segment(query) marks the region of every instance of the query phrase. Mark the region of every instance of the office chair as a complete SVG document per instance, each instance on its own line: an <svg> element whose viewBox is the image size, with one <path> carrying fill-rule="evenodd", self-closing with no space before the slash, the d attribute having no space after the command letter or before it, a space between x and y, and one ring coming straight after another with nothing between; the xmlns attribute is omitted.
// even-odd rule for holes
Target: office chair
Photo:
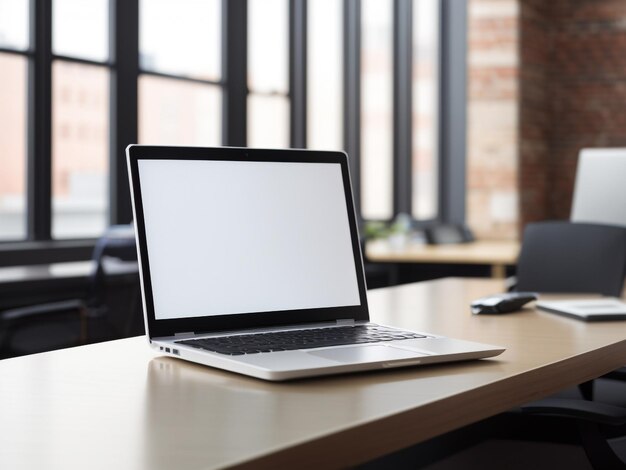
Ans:
<svg viewBox="0 0 626 470"><path fill-rule="evenodd" d="M620 297L623 288L626 266L626 228L607 225L553 221L528 224L524 232L522 246L517 266L515 290L545 293L592 293Z"/></svg>
<svg viewBox="0 0 626 470"><path fill-rule="evenodd" d="M571 421L577 426L580 443L584 450L592 467L597 470L622 470L626 468L626 452L624 452L626 417L626 408L619 406L583 400L560 398L547 398L523 406L518 410L522 415L552 417Z"/></svg>
<svg viewBox="0 0 626 470"><path fill-rule="evenodd" d="M524 232L522 247L518 262L515 290L545 293L592 293L619 297L622 292L626 270L626 228L608 225L554 221L528 224ZM626 423L626 408L593 401L593 381L578 385L584 400L557 398L540 400L521 407L521 412L526 415L549 416L572 420L577 424L580 440L592 466L597 469L625 469L626 465L609 443L609 438L623 434ZM613 372L606 377L626 375L626 369Z"/></svg>
<svg viewBox="0 0 626 470"><path fill-rule="evenodd" d="M528 224L524 232L521 250L517 265L516 282L512 290L546 293L591 293L619 297L622 293L626 271L626 228L602 224L574 223L563 221L547 221ZM593 381L578 385L584 398L589 400L593 399ZM612 372L613 378L626 375L626 369Z"/></svg>
<svg viewBox="0 0 626 470"><path fill-rule="evenodd" d="M139 307L138 288L133 289L129 307L123 326L115 325L111 319L106 297L108 283L105 268L105 259L114 258L125 261L136 261L136 251L134 237L128 228L118 226L110 229L96 243L92 257L94 268L89 278L87 294L84 298L72 299L14 308L0 312L0 358L11 357L41 352L127 336L135 328Z"/></svg>

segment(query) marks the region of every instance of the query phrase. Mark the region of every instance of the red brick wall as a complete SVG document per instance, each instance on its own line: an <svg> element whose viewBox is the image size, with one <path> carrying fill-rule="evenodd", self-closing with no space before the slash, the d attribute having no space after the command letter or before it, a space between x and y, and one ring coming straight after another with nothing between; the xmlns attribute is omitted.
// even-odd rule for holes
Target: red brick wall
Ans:
<svg viewBox="0 0 626 470"><path fill-rule="evenodd" d="M508 239L516 237L518 221L517 169L518 165L518 97L519 91L518 68L518 0L470 0L469 5L468 46L468 134L467 157L468 161L467 186L467 221L477 236L486 239Z"/></svg>
<svg viewBox="0 0 626 470"><path fill-rule="evenodd" d="M547 2L536 0L522 0L520 47L521 52L520 149L520 212L522 224L536 219L569 217L578 152L583 147L607 147L626 146L626 0L558 0Z"/></svg>
<svg viewBox="0 0 626 470"><path fill-rule="evenodd" d="M551 98L550 86L551 74L551 17L549 9L550 2L543 0L526 0L521 2L519 27L520 31L520 91L519 114L520 118L518 183L521 223L545 219L551 216L549 196L550 180L550 142L553 125L550 102Z"/></svg>

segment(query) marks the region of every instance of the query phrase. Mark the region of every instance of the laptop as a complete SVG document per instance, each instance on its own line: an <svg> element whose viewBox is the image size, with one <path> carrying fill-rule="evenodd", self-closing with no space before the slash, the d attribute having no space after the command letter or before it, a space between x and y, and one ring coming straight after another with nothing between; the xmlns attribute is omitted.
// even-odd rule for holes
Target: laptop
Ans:
<svg viewBox="0 0 626 470"><path fill-rule="evenodd" d="M504 352L501 347L446 338L423 332L416 332L370 323L364 274L346 154L339 152L234 148L204 148L131 145L126 149L135 221L146 335L151 347L160 353L217 368L272 381L323 375L490 357Z"/></svg>

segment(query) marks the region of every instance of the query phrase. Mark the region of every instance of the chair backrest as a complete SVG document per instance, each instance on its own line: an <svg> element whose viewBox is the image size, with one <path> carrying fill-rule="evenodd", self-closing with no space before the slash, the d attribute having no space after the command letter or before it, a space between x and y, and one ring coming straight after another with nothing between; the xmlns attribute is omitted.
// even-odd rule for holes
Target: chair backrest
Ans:
<svg viewBox="0 0 626 470"><path fill-rule="evenodd" d="M89 303L96 304L103 301L102 300L106 276L105 267L105 258L115 258L122 261L136 261L137 257L136 244L134 234L131 226L115 226L110 228L104 235L100 237L95 246L92 256L94 263L94 269L90 278L90 284Z"/></svg>
<svg viewBox="0 0 626 470"><path fill-rule="evenodd" d="M0 312L0 358L36 353L83 344L89 342L114 339L132 334L139 334L142 327L140 312L139 279L137 269L129 267L126 281L131 287L124 292L132 291L124 296L116 295L124 308L107 308L107 278L104 260L110 257L125 261L136 261L136 252L133 227L116 226L109 229L97 242L93 252L94 269L90 277L89 290L86 298L72 298L22 306ZM117 285L117 294L121 286Z"/></svg>
<svg viewBox="0 0 626 470"><path fill-rule="evenodd" d="M623 288L626 265L626 228L608 225L551 221L528 224L524 232L522 247L517 266L517 283L516 290L523 291L577 293L596 293L612 296L620 296Z"/></svg>
<svg viewBox="0 0 626 470"><path fill-rule="evenodd" d="M143 330L142 324L139 279L138 271L136 267L137 253L133 226L113 226L99 239L94 248L92 259L94 263L94 269L91 275L88 295L86 301L92 312L98 312L102 315L99 322L100 334L106 334L107 329L113 337L123 337L133 334L140 334ZM106 261L111 259L135 262L130 264L107 265ZM122 274L124 278L116 278L115 286L110 286L109 277ZM112 305L111 293L115 294L115 301Z"/></svg>

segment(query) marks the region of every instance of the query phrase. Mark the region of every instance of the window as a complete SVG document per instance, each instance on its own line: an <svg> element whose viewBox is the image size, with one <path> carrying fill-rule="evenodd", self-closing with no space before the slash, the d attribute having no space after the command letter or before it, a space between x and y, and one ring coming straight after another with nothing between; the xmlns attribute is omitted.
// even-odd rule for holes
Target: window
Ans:
<svg viewBox="0 0 626 470"><path fill-rule="evenodd" d="M289 42L289 6L287 0L248 0L248 86L249 90L248 101L248 145L254 147L290 147L290 118L288 50Z"/></svg>
<svg viewBox="0 0 626 470"><path fill-rule="evenodd" d="M216 82L221 79L221 5L219 0L140 0L140 65L142 70L187 77L191 77Z"/></svg>
<svg viewBox="0 0 626 470"><path fill-rule="evenodd" d="M390 220L402 211L423 222L463 217L464 65L464 3L451 0L54 0L0 0L0 188L0 251L9 252L20 242L36 261L83 259L107 225L131 220L124 150L129 143L214 146L225 145L264 147L306 146L317 149L346 150L349 154L357 208L362 219Z"/></svg>
<svg viewBox="0 0 626 470"><path fill-rule="evenodd" d="M221 145L222 86L221 55L221 4L219 0L140 0L140 59L141 75L139 79L139 139L141 143L173 145L189 145L210 146Z"/></svg>
<svg viewBox="0 0 626 470"><path fill-rule="evenodd" d="M221 93L218 87L168 78L164 78L148 75L142 75L139 79L139 141L148 144L213 146L221 144L221 127L220 123L221 107Z"/></svg>
<svg viewBox="0 0 626 470"><path fill-rule="evenodd" d="M364 219L389 219L393 217L393 44L393 0L362 0L361 88L361 153L360 157L361 167L361 212Z"/></svg>
<svg viewBox="0 0 626 470"><path fill-rule="evenodd" d="M110 73L108 67L81 64L66 60L54 60L52 65L52 238L68 238L95 237L101 234L108 224L108 181L109 87Z"/></svg>
<svg viewBox="0 0 626 470"><path fill-rule="evenodd" d="M441 206L441 170L440 125L442 100L441 77L442 4L447 0L364 0L346 3L320 0L307 3L307 102L306 119L308 148L341 149L348 147L343 140L344 135L356 134L359 143L348 148L351 158L359 162L353 166L359 174L353 175L361 218L388 221L403 211L418 221L427 223L444 217ZM350 42L346 28L358 23L358 40ZM359 90L355 103L349 103L350 87ZM354 66L352 79L345 83L346 69ZM352 120L346 107L352 106ZM346 19L346 12L357 17Z"/></svg>
<svg viewBox="0 0 626 470"><path fill-rule="evenodd" d="M27 61L26 57L15 54L0 53L0 69L2 73L0 92L0 169L0 232L0 240L17 240L26 238L26 168L27 153L26 144L26 120L27 98L26 93Z"/></svg>
<svg viewBox="0 0 626 470"><path fill-rule="evenodd" d="M108 223L109 87L110 80L109 59L109 2L105 0L85 2L81 0L53 0L52 5L52 48L53 58L51 66L52 103L52 238L70 238L95 237L102 233Z"/></svg>
<svg viewBox="0 0 626 470"><path fill-rule="evenodd" d="M110 79L108 1L55 0L51 2L30 2L23 0L0 0L0 59L3 71L0 85L1 111L0 159L3 167L0 200L0 239L9 241L34 239L94 237L101 233L107 222L108 210L108 163L109 83ZM40 29L31 28L33 24L41 25Z"/></svg>
<svg viewBox="0 0 626 470"><path fill-rule="evenodd" d="M87 2L80 0L53 0L52 34L53 40L52 48L55 55L90 60L101 63L106 62L109 58L109 0L91 0Z"/></svg>
<svg viewBox="0 0 626 470"><path fill-rule="evenodd" d="M27 79L28 55L25 53L29 47L29 26L28 22L29 2L17 0L0 0L0 69L2 73L0 77L0 146L0 218L0 241L25 239L27 228L26 197L26 183L27 139L26 135L27 123L26 116L27 104Z"/></svg>
<svg viewBox="0 0 626 470"><path fill-rule="evenodd" d="M415 219L424 220L437 218L439 211L438 193L439 189L439 125L440 79L440 29L436 26L441 24L440 9L440 0L413 0L413 62L412 85L413 96L412 111L413 124L412 167L412 214Z"/></svg>
<svg viewBox="0 0 626 470"><path fill-rule="evenodd" d="M335 0L318 0L308 3L307 74L307 143L310 148L333 150L343 150L343 125L344 121L343 104L343 7L342 2Z"/></svg>
<svg viewBox="0 0 626 470"><path fill-rule="evenodd" d="M26 51L29 47L29 35L30 31L29 22L29 2L24 0L0 0L0 47L18 51Z"/></svg>

